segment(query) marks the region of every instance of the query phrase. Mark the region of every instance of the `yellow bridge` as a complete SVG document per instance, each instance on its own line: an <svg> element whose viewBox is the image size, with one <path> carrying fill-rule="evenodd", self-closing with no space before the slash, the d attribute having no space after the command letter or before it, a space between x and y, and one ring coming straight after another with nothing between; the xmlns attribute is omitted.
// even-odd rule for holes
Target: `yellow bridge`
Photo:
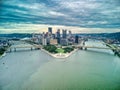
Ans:
<svg viewBox="0 0 120 90"><path fill-rule="evenodd" d="M34 44L32 45L26 45L22 46L18 45L17 47L17 45L9 48L8 51L9 52L15 51L15 52L19 50L17 49L22 49L33 50L37 50L42 48L42 46ZM21 50L24 51L26 50Z"/></svg>
<svg viewBox="0 0 120 90"><path fill-rule="evenodd" d="M84 48L86 49L89 48L102 49L111 49L107 47L103 47L91 46L78 46L76 47L81 49Z"/></svg>

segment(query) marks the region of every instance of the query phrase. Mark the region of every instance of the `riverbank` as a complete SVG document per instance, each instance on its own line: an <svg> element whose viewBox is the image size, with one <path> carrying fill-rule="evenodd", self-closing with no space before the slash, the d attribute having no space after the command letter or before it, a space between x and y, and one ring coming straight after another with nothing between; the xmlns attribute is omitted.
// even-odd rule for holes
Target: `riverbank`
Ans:
<svg viewBox="0 0 120 90"><path fill-rule="evenodd" d="M109 47L114 53L116 55L119 57L120 57L120 48L117 46L115 46L111 44L105 43L107 47Z"/></svg>
<svg viewBox="0 0 120 90"><path fill-rule="evenodd" d="M4 52L1 56L0 54L0 59L6 55L6 52Z"/></svg>
<svg viewBox="0 0 120 90"><path fill-rule="evenodd" d="M5 56L10 46L6 46L1 48L0 49L0 59Z"/></svg>
<svg viewBox="0 0 120 90"><path fill-rule="evenodd" d="M5 51L7 50L3 49L0 49L0 59L5 56L6 52Z"/></svg>
<svg viewBox="0 0 120 90"><path fill-rule="evenodd" d="M74 49L72 52L68 53L61 53L53 54L49 52L44 49L41 49L42 51L55 58L56 58L60 59L69 57L71 55L79 49Z"/></svg>

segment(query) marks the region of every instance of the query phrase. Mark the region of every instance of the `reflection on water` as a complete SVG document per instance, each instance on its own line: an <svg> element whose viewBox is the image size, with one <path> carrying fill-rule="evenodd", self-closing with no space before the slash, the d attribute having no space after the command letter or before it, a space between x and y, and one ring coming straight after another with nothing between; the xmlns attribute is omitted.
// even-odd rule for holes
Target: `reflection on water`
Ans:
<svg viewBox="0 0 120 90"><path fill-rule="evenodd" d="M69 57L65 59L58 59L54 58L39 50L35 51L17 52L8 53L7 56L3 57L0 61L0 90L113 90L111 89L119 90L120 84L120 58L116 57L111 51L111 50L102 51L92 49L88 49L88 51L80 50L75 53Z"/></svg>

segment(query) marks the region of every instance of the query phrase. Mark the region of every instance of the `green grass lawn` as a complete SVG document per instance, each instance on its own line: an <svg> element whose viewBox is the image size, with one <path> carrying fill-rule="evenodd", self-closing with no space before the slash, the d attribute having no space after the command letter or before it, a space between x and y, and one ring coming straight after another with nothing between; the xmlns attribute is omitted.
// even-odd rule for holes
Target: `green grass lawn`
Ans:
<svg viewBox="0 0 120 90"><path fill-rule="evenodd" d="M55 50L59 53L64 53L64 49L60 48L58 48Z"/></svg>

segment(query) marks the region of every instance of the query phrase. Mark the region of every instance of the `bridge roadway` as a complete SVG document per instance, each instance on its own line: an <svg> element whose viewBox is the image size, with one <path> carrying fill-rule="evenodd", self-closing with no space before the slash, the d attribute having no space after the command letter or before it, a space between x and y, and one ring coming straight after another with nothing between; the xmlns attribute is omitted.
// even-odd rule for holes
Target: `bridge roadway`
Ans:
<svg viewBox="0 0 120 90"><path fill-rule="evenodd" d="M115 52L120 52L120 48L115 47L109 44L105 44L109 47L102 47L96 46L92 46L78 45L70 45L73 46L76 48L78 48L82 50L83 49L87 50L89 48L102 49L110 49L114 51ZM31 50L35 49L33 50L40 49L43 47L41 45L33 44L32 45L28 45L20 46L21 45L10 47L8 51L8 52L17 51L17 49L22 48L26 48ZM62 46L63 48L68 47L70 46Z"/></svg>
<svg viewBox="0 0 120 90"><path fill-rule="evenodd" d="M18 45L11 47L8 49L8 52L17 51L17 49L27 49L33 50L34 48L34 50L41 49L43 47L40 45L35 44L31 45L26 45L22 46ZM22 50L24 51L26 50Z"/></svg>
<svg viewBox="0 0 120 90"><path fill-rule="evenodd" d="M109 47L103 47L95 46L91 46L79 45L70 45L73 46L76 48L83 49L91 48L100 49L110 49L116 51L120 51L120 48L114 46L109 44L105 44ZM63 46L63 48L67 47L69 46Z"/></svg>
<svg viewBox="0 0 120 90"><path fill-rule="evenodd" d="M29 46L18 46L10 47L10 49L17 48L15 49L20 48L30 48L41 49L43 47L40 45L33 44L35 45L31 46L33 45ZM77 48L90 48L103 49L112 49L108 47L104 47L92 46L83 46L73 45L71 46L75 46ZM63 46L63 48L64 48L69 46ZM117 48L111 48L115 50Z"/></svg>
<svg viewBox="0 0 120 90"><path fill-rule="evenodd" d="M103 47L91 46L79 46L76 48L86 48L84 49L90 48L103 49L111 49L107 47Z"/></svg>
<svg viewBox="0 0 120 90"><path fill-rule="evenodd" d="M70 45L76 48L82 49L85 48L83 49L87 48L85 49L90 48L103 49L111 49L108 47L102 47L94 46L90 46L78 45ZM63 48L68 47L70 46L63 46Z"/></svg>

